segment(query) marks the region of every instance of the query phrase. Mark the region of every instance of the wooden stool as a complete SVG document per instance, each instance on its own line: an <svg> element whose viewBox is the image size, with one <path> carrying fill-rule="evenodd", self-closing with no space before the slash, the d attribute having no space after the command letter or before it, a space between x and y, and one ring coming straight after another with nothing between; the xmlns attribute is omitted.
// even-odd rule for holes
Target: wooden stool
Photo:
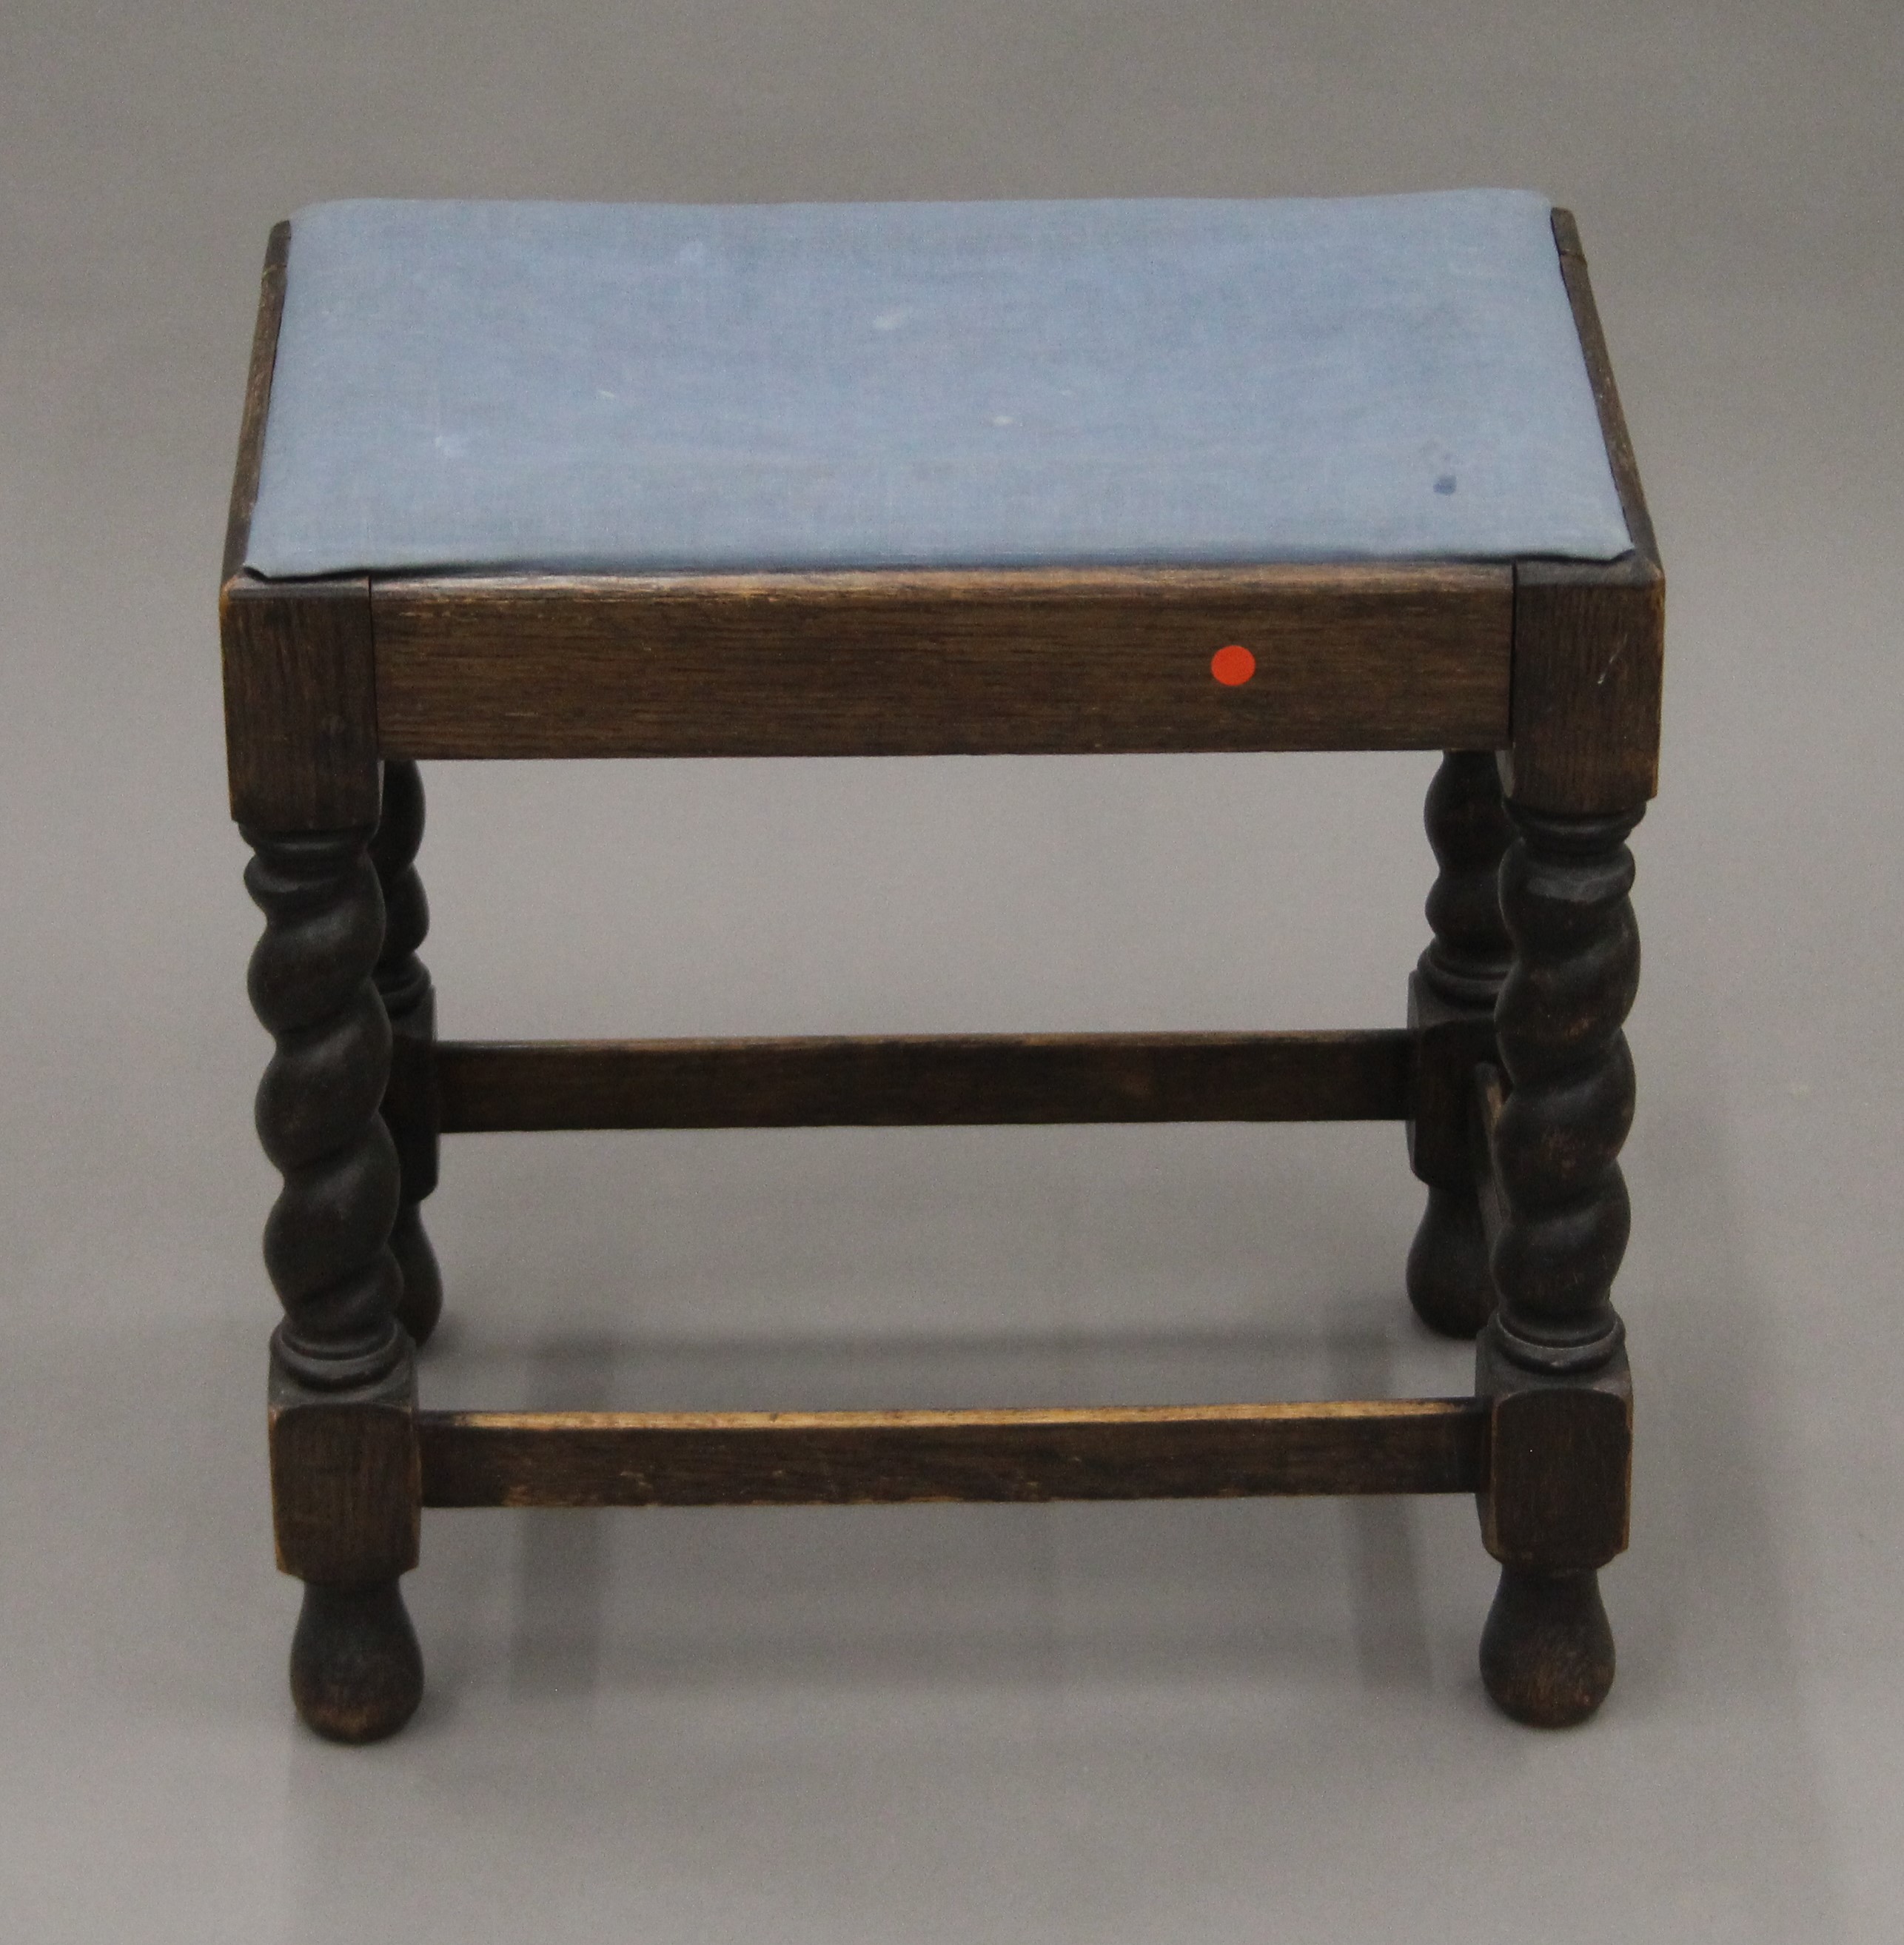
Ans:
<svg viewBox="0 0 1904 1945"><path fill-rule="evenodd" d="M319 205L273 233L250 377L220 599L230 788L266 929L250 966L252 1003L277 1043L257 1099L260 1137L284 1178L263 1247L285 1315L272 1341L270 1441L279 1565L307 1583L291 1680L304 1721L344 1741L390 1734L417 1706L422 1661L399 1592L427 1506L773 1504L1360 1493L1473 1493L1502 1580L1480 1645L1488 1692L1525 1722L1577 1722L1607 1693L1614 1657L1596 1573L1626 1544L1631 1391L1610 1288L1629 1227L1618 1156L1634 1098L1622 1027L1638 972L1627 838L1656 786L1663 580L1572 219L1530 196L1478 193L1332 202L667 207L385 203ZM1406 1269L1410 1298L1431 1327L1479 1341L1471 1398L1154 1408L755 1413L461 1413L419 1409L414 1361L442 1300L418 1207L436 1184L439 1136L466 1130L1373 1118L1402 1120L1428 1203ZM1425 818L1438 868L1404 1028L1357 1031L490 1044L438 1041L423 940L419 760L514 757L1132 752L1441 748Z"/></svg>

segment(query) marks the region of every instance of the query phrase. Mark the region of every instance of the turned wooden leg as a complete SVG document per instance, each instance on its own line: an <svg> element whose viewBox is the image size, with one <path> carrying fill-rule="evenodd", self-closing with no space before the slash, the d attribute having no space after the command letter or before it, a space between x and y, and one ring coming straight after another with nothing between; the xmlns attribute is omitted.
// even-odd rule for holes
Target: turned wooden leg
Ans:
<svg viewBox="0 0 1904 1945"><path fill-rule="evenodd" d="M1497 1036L1510 1089L1493 1121L1491 1152L1501 1216L1491 1261L1500 1303L1479 1345L1477 1389L1493 1401L1490 1476L1480 1503L1485 1542L1504 1570L1482 1644L1481 1669L1490 1694L1511 1716L1545 1727L1581 1722L1602 1702L1614 1678L1613 1643L1597 1589L1597 1570L1626 1545L1632 1403L1622 1326L1610 1296L1629 1232L1629 1204L1616 1157L1632 1118L1634 1077L1622 1027L1634 995L1639 967L1638 937L1628 898L1634 867L1625 842L1640 812L1604 817L1560 817L1508 805L1517 834L1502 867L1501 899L1514 957L1497 1006Z"/></svg>
<svg viewBox="0 0 1904 1945"><path fill-rule="evenodd" d="M396 1143L402 1188L390 1245L403 1278L396 1317L417 1345L427 1341L440 1317L443 1296L440 1268L420 1216L419 1205L437 1185L439 1133L431 1049L435 1035L434 994L429 972L416 952L428 930L429 915L424 889L414 865L424 826L424 796L416 764L394 761L384 765L380 819L370 848L386 908L384 942L373 975L393 1036L390 1081L382 1105L382 1116Z"/></svg>
<svg viewBox="0 0 1904 1945"><path fill-rule="evenodd" d="M1424 821L1439 871L1425 907L1433 936L1410 981L1408 1023L1420 1037L1416 1104L1408 1127L1411 1167L1428 1187L1428 1203L1406 1262L1409 1299L1425 1324L1446 1335L1472 1338L1485 1324L1496 1304L1476 1188L1470 1138L1471 1078L1477 1064L1495 1058L1493 1009L1509 964L1511 945L1502 918L1498 889L1499 866L1511 836L1493 753L1448 751L1427 794Z"/></svg>
<svg viewBox="0 0 1904 1945"><path fill-rule="evenodd" d="M344 1741L366 1741L394 1732L413 1712L421 1692L421 1657L398 1589L398 1577L415 1564L420 1506L411 1345L395 1317L402 1280L388 1245L400 1187L396 1151L378 1111L390 1066L391 1034L371 972L384 940L384 905L363 829L284 834L245 830L254 853L246 884L266 921L248 974L252 1005L276 1043L257 1096L256 1123L264 1149L285 1179L265 1228L264 1259L286 1315L273 1337L270 1416L274 1519L280 1567L307 1583L291 1654L291 1691L300 1715L319 1733Z"/></svg>

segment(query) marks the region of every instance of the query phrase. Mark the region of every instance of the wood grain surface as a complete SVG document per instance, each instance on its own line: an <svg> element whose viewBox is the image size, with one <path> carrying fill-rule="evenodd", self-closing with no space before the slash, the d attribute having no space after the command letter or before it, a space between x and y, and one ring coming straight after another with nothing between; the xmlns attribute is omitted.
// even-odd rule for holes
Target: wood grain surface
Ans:
<svg viewBox="0 0 1904 1945"><path fill-rule="evenodd" d="M415 1386L413 1366L407 1356L399 1369L377 1385L347 1394L315 1394L273 1364L267 1416L275 1541L279 1570L314 1583L359 1587L387 1581L415 1567L418 1556L420 1487L414 1415Z"/></svg>
<svg viewBox="0 0 1904 1945"><path fill-rule="evenodd" d="M1477 1352L1477 1392L1492 1415L1490 1468L1477 1495L1483 1539L1490 1554L1504 1564L1554 1572L1595 1568L1614 1558L1628 1545L1634 1396L1630 1364L1623 1349L1590 1375L1530 1373L1505 1355L1492 1333L1483 1334Z"/></svg>
<svg viewBox="0 0 1904 1945"><path fill-rule="evenodd" d="M264 264L229 511L219 600L230 808L236 820L260 831L281 832L374 825L377 815L374 661L367 578L269 584L242 571L259 483L290 247L290 225L281 223L272 230Z"/></svg>
<svg viewBox="0 0 1904 1945"><path fill-rule="evenodd" d="M1555 209L1551 223L1562 272L1600 418L1608 458L1630 536L1638 552L1657 565L1659 556L1656 540L1612 367L1609 350L1589 279L1587 260L1576 219L1570 210Z"/></svg>
<svg viewBox="0 0 1904 1945"><path fill-rule="evenodd" d="M424 1504L433 1506L575 1506L1052 1500L1477 1490L1485 1479L1488 1409L1480 1400L1455 1399L1178 1407L793 1413L421 1413L417 1419Z"/></svg>
<svg viewBox="0 0 1904 1945"><path fill-rule="evenodd" d="M1554 225L1560 265L1600 416L1608 458L1635 550L1626 558L1604 566L1559 561L1524 561L1515 568L1512 744L1503 771L1511 795L1532 808L1567 814L1607 813L1635 807L1656 794L1663 679L1665 584L1655 538L1576 229L1570 212L1556 211Z"/></svg>
<svg viewBox="0 0 1904 1945"><path fill-rule="evenodd" d="M1502 747L1508 734L1512 574L1505 566L1360 566L1217 570L1033 571L657 578L378 579L374 588L380 725L385 755L408 758L962 754ZM1255 674L1240 685L1216 680L1212 658L1232 643L1249 649Z"/></svg>
<svg viewBox="0 0 1904 1945"><path fill-rule="evenodd" d="M572 1129L963 1125L1163 1121L1403 1119L1408 1111L1414 1040L1405 1029L1280 1034L1198 1034L864 1037L524 1043L439 1042L434 1051L436 1087L443 1133Z"/></svg>
<svg viewBox="0 0 1904 1945"><path fill-rule="evenodd" d="M248 548L251 520L258 492L264 439L283 304L291 234L289 222L279 222L270 233L262 274L261 287L241 422L239 447L230 505L220 580L228 581L241 570Z"/></svg>
<svg viewBox="0 0 1904 1945"><path fill-rule="evenodd" d="M362 578L306 583L266 583L241 574L221 590L220 615L230 800L233 818L252 831L279 834L374 827L380 806L374 649L368 581Z"/></svg>

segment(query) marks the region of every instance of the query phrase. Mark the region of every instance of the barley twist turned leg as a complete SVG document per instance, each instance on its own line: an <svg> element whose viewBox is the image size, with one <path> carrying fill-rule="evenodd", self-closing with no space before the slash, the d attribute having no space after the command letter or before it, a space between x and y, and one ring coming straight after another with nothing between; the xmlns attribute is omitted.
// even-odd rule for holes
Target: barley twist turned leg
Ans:
<svg viewBox="0 0 1904 1945"><path fill-rule="evenodd" d="M416 953L428 930L429 914L424 886L414 863L424 830L424 797L416 764L392 761L384 765L380 820L369 849L385 903L385 928L374 977L393 1034L391 1078L381 1111L397 1148L402 1188L390 1246L402 1275L402 1290L396 1315L414 1343L420 1345L429 1338L441 1315L443 1288L438 1262L420 1217L419 1204L437 1185L439 1142L430 1049L435 1033L434 997L429 972Z"/></svg>
<svg viewBox="0 0 1904 1945"><path fill-rule="evenodd" d="M1509 806L1517 834L1502 865L1500 896L1515 956L1496 1009L1499 1050L1511 1086L1494 1126L1492 1152L1504 1211L1491 1259L1500 1305L1479 1347L1479 1389L1495 1401L1494 1456L1483 1508L1484 1535L1504 1571L1481 1645L1483 1677L1493 1697L1509 1715L1540 1725L1564 1726L1591 1715L1612 1685L1615 1657L1596 1570L1625 1545L1631 1395L1620 1323L1610 1296L1629 1233L1628 1201L1617 1158L1634 1112L1634 1074L1622 1026L1637 990L1640 945L1628 895L1634 868L1625 840L1639 816L1560 817Z"/></svg>
<svg viewBox="0 0 1904 1945"><path fill-rule="evenodd" d="M1486 1323L1496 1304L1475 1184L1469 1134L1471 1073L1478 1060L1493 1058L1493 1009L1509 966L1511 946L1501 914L1498 886L1500 863L1511 834L1502 804L1496 760L1491 752L1446 752L1425 799L1425 824L1439 871L1425 907L1433 936L1410 982L1409 1024L1422 1037L1418 1099L1409 1129L1411 1165L1428 1188L1428 1202L1406 1262L1406 1292L1418 1315L1434 1330L1471 1339Z"/></svg>
<svg viewBox="0 0 1904 1945"><path fill-rule="evenodd" d="M384 907L362 830L280 834L246 831L256 853L245 875L266 926L250 963L250 997L276 1045L258 1090L255 1120L264 1149L285 1179L264 1231L265 1262L286 1313L272 1341L271 1429L274 1512L280 1566L307 1583L291 1654L291 1687L299 1713L315 1730L340 1740L368 1741L400 1728L421 1697L421 1659L396 1581L415 1562L417 1519L411 1349L394 1315L401 1278L387 1244L399 1196L397 1154L377 1110L390 1071L390 1032L371 974L383 941Z"/></svg>

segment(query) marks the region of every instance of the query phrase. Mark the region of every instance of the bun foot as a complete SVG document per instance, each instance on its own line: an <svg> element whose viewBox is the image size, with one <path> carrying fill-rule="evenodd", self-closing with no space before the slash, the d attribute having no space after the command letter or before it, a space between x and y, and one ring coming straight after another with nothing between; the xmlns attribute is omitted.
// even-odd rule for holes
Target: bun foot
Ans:
<svg viewBox="0 0 1904 1945"><path fill-rule="evenodd" d="M1473 1191L1429 1186L1425 1209L1406 1260L1406 1287L1410 1302L1421 1321L1431 1329L1450 1337L1471 1339L1483 1328L1496 1306L1496 1299L1479 1206Z"/></svg>
<svg viewBox="0 0 1904 1945"><path fill-rule="evenodd" d="M1480 1651L1480 1670L1487 1692L1497 1706L1517 1722L1540 1728L1566 1728L1582 1722L1595 1712L1610 1691L1616 1673L1614 1642L1593 1569L1552 1574L1505 1567L1483 1630Z"/></svg>
<svg viewBox="0 0 1904 1945"><path fill-rule="evenodd" d="M442 1275L433 1249L421 1222L417 1204L406 1202L400 1204L389 1244L402 1275L403 1290L396 1309L396 1318L414 1344L420 1346L428 1339L439 1320L444 1303Z"/></svg>
<svg viewBox="0 0 1904 1945"><path fill-rule="evenodd" d="M360 1745L392 1736L411 1718L422 1696L424 1673L421 1650L396 1580L362 1588L348 1589L307 1583L291 1654L290 1680L294 1703L300 1718L317 1734L337 1742Z"/></svg>

